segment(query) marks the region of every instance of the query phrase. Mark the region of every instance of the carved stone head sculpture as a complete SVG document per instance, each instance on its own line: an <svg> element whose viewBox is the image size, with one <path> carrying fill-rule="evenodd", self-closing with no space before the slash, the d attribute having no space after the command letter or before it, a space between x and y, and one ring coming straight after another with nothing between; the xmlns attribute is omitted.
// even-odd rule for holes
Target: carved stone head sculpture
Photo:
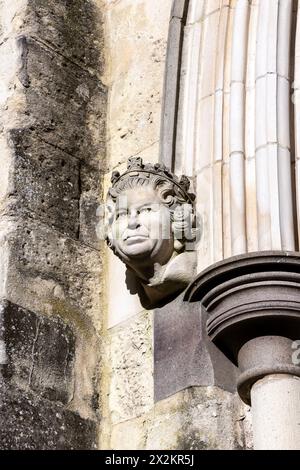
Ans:
<svg viewBox="0 0 300 470"><path fill-rule="evenodd" d="M127 265L127 286L131 293L138 293L142 304L146 308L162 306L182 291L194 277L196 258L194 249L199 231L196 226L196 218L193 204L195 197L189 190L190 182L188 178L183 176L179 179L168 170L163 164L144 164L141 158L132 157L128 161L127 171L122 174L118 172L113 172L111 180L113 186L109 189L107 203L107 241L112 250Z"/></svg>

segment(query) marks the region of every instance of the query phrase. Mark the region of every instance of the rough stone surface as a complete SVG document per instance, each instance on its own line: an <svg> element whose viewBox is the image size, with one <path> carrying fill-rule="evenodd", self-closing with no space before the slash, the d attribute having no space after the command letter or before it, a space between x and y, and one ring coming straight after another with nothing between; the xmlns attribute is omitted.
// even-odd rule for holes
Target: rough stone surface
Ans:
<svg viewBox="0 0 300 470"><path fill-rule="evenodd" d="M97 161L99 149L104 155L104 131L105 101L106 97L105 88L99 80L86 71L52 51L39 41L30 37L24 36L18 39L20 54L21 66L19 72L19 79L25 89L26 104L27 112L24 117L23 125L35 129L43 140L65 151L90 162Z"/></svg>
<svg viewBox="0 0 300 470"><path fill-rule="evenodd" d="M80 164L78 160L66 154L62 151L48 144L39 138L36 134L27 129L15 129L10 131L10 143L15 152L15 168L13 178L14 192L8 201L8 207L6 211L13 214L17 212L33 214L40 220L71 236L76 237L79 229L79 205L80 191L79 187L80 177Z"/></svg>
<svg viewBox="0 0 300 470"><path fill-rule="evenodd" d="M152 321L150 312L143 312L125 324L111 330L110 337L110 354L109 361L111 365L111 370L109 400L109 406L111 414L111 421L115 423L133 418L149 411L153 405L153 388L152 365L153 358L152 345Z"/></svg>
<svg viewBox="0 0 300 470"><path fill-rule="evenodd" d="M156 404L151 412L141 417L113 426L111 449L134 449L191 450L224 449L242 449L245 445L245 437L243 427L243 421L245 417L244 407L236 395L223 391L216 387L194 387L178 393Z"/></svg>
<svg viewBox="0 0 300 470"><path fill-rule="evenodd" d="M96 234L97 208L101 195L101 182L105 166L106 112L107 91L100 78L104 65L102 2L95 0L62 1L14 0L0 3L0 117L2 154L0 183L0 294L4 306L2 322L5 328L3 339L9 364L3 368L4 387L1 394L1 428L0 445L2 449L51 448L94 448L97 430L94 420L99 419L99 398L100 356L99 335L102 325L100 302L101 282L101 246Z"/></svg>
<svg viewBox="0 0 300 470"><path fill-rule="evenodd" d="M61 406L41 398L35 394L30 393L0 383L0 450L74 450L95 449L96 445L96 423L90 420L83 419L76 413L66 410Z"/></svg>
<svg viewBox="0 0 300 470"><path fill-rule="evenodd" d="M101 273L101 253L79 242L65 236L43 224L29 218L22 218L14 221L13 225L7 230L8 223L4 218L0 229L6 230L6 237L9 241L11 249L11 257L14 261L9 268L9 272L6 286L8 299L30 310L37 311L45 314L58 313L67 320L77 324L80 329L100 328L100 299L101 285L97 282Z"/></svg>
<svg viewBox="0 0 300 470"><path fill-rule="evenodd" d="M161 104L161 99L163 87L164 62L168 30L168 25L172 2L168 0L163 2L159 1L150 2L146 0L135 2L128 0L122 0L108 5L106 15L107 47L107 72L104 77L104 81L110 88L107 135L108 139L107 147L109 167L114 167L128 158L155 144L159 139ZM153 156L153 162L158 161L158 154Z"/></svg>
<svg viewBox="0 0 300 470"><path fill-rule="evenodd" d="M75 349L75 337L70 327L64 324L58 317L46 318L25 310L8 302L4 302L1 307L2 325L2 335L7 357L7 364L3 370L3 378L21 388L35 392L41 397L57 402L66 403L72 399L74 391L74 381L73 372Z"/></svg>
<svg viewBox="0 0 300 470"><path fill-rule="evenodd" d="M103 37L101 33L102 23L101 9L98 8L97 1L76 0L60 2L53 0L29 0L29 9L26 20L30 32L36 36L40 37L43 41L57 52L80 64L83 67L89 68L101 75L103 69L104 61L103 57L104 53L103 41Z"/></svg>

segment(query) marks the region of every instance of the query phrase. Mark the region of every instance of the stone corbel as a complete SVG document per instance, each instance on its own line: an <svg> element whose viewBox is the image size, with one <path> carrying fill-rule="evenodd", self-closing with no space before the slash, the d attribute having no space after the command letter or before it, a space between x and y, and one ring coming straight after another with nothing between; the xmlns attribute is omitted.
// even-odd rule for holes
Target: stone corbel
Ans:
<svg viewBox="0 0 300 470"><path fill-rule="evenodd" d="M257 449L300 449L300 368L297 362L293 342L300 339L300 254L292 252L258 252L234 257L211 266L199 275L191 284L186 291L184 299L189 302L201 302L207 313L207 333L212 342L220 349L231 362L239 367L240 373L237 383L238 393L244 402L252 405L254 444Z"/></svg>

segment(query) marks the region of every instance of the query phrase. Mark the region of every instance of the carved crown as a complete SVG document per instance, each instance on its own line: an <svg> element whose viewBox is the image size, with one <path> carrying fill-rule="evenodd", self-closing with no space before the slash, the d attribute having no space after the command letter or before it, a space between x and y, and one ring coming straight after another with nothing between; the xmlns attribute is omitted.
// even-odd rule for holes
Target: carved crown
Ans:
<svg viewBox="0 0 300 470"><path fill-rule="evenodd" d="M155 175L160 176L176 185L184 194L188 200L192 203L195 199L195 195L189 191L190 185L190 181L187 176L183 175L180 178L173 174L164 164L158 163L155 164L147 163L144 164L141 157L129 157L127 165L127 170L122 174L118 171L113 171L111 179L112 187L113 187L122 179L129 177L138 173L146 173Z"/></svg>

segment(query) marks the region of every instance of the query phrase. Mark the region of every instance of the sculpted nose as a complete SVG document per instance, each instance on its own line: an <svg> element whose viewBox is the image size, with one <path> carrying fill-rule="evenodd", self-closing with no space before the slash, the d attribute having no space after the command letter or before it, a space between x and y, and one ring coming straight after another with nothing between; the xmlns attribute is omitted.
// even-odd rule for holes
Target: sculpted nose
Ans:
<svg viewBox="0 0 300 470"><path fill-rule="evenodd" d="M128 220L128 228L132 229L137 228L141 225L140 224L138 220L138 215L136 211L132 211Z"/></svg>

